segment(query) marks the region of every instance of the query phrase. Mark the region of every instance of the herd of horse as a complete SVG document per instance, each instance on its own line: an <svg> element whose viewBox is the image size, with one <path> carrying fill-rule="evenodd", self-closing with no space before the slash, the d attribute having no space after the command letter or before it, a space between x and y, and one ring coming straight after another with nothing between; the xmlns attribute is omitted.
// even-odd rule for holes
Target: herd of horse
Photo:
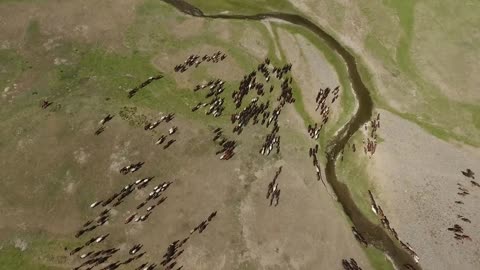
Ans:
<svg viewBox="0 0 480 270"><path fill-rule="evenodd" d="M231 100L236 111L231 116L232 134L239 136L248 124L264 126L271 129L264 137L259 153L267 156L274 152L280 153L279 117L285 105L294 103L291 72L292 64L276 67L267 57L255 70L243 76L238 88L231 93ZM142 243L136 243L126 250L117 247L97 248L106 238L111 238L115 234L111 232L92 236L81 245L71 250L70 255L78 255L80 263L74 270L89 270L99 266L103 270L113 270L143 259L146 252ZM101 200L93 202L90 206L93 210L100 208L97 217L84 223L81 229L74 236L80 239L113 221L111 212L130 197L140 197L156 177L148 176L137 180L123 187L117 192ZM128 211L122 226L134 226L148 221L153 213L162 207L167 198L164 194L175 181L163 181L154 186L137 206ZM199 93L208 88L204 102L200 102L191 110L194 112L206 107L205 114L220 117L225 110L226 103L229 98L225 97L226 82L217 78L204 83L196 85L193 90ZM190 235L169 244L159 264L167 270L182 269L177 263L179 257L184 251L184 246L193 234L202 233L218 214L216 210L190 231ZM317 139L321 129L328 121L330 110L327 99L332 92L331 105L339 98L339 86L331 90L330 88L320 89L316 101L322 117L321 127L309 126L309 132L313 138ZM238 146L236 141L226 136L222 128L216 128L213 132L213 141L221 147L215 154L222 160L230 160L235 154L235 150ZM174 67L174 71L183 73L191 67L197 67L205 61L215 63L222 61L226 58L225 54L218 52L210 56L191 55L185 62ZM283 168L279 167L272 181L268 183L266 197L272 207L279 204L281 190L279 186L278 178ZM168 137L177 133L178 127L172 126L156 140L155 145L164 145L165 150L176 141ZM319 144L309 150L309 156L312 158L318 180L324 183L318 157ZM155 129L163 122L168 123L175 117L171 112L160 119L144 123L144 130L148 132ZM123 175L137 174L145 164L143 161L124 165L118 172ZM150 77L138 86L128 91L128 97L133 98L138 91L163 76L159 75ZM160 266L156 263L143 261L134 270L153 270ZM354 259L341 261L346 270L362 270ZM114 118L109 114L99 122L100 127L96 130L95 135L100 135L105 129L107 123ZM355 238L364 244L369 245L356 229L352 228ZM242 108L246 96L253 93L254 97ZM114 262L107 262L117 254L124 257ZM270 97L276 97L277 105L272 105ZM279 87L279 95L274 94L275 87Z"/></svg>
<svg viewBox="0 0 480 270"><path fill-rule="evenodd" d="M368 126L366 123L364 127L365 128L365 132L367 132L367 140L365 141L366 140L363 141L364 147L364 152L366 155L370 155L370 158L375 153L377 145L377 131L379 127L380 129L380 113L377 113L377 116L371 120L370 121L370 131L368 130Z"/></svg>
<svg viewBox="0 0 480 270"><path fill-rule="evenodd" d="M324 88L320 88L316 96L315 101L317 105L314 111L318 111L320 108L320 115L322 119L319 127L318 123L314 123L314 125L308 125L307 130L311 138L318 140L320 132L324 126L328 122L330 113L330 106L334 104L335 101L339 98L340 86L336 86L333 91L328 87ZM330 102L328 102L328 98L331 92L333 96Z"/></svg>
<svg viewBox="0 0 480 270"><path fill-rule="evenodd" d="M174 67L174 71L182 73L186 71L191 67L194 66L196 69L201 63L206 62L208 62L217 63L224 60L228 56L220 51L219 51L211 55L203 55L205 56L201 57L198 55L191 55L181 64L179 64Z"/></svg>
<svg viewBox="0 0 480 270"><path fill-rule="evenodd" d="M462 242L465 240L472 241L471 237L464 233L464 229L460 224L455 223L452 227L447 228L447 230L453 232L455 239ZM475 178L475 174L472 170L467 168L466 170L461 172L463 176L470 179L470 184L475 188L480 186L480 184L474 180ZM464 197L470 195L470 191L461 183L457 183L457 188L458 190L457 195ZM471 223L470 219L460 214L456 214L457 218L467 224ZM464 204L463 200L457 200L454 202L458 205Z"/></svg>
<svg viewBox="0 0 480 270"><path fill-rule="evenodd" d="M153 82L158 80L164 77L161 75L155 75L157 76L152 76L147 79L147 80L143 82L138 86L129 90L128 91L128 98L131 98L136 95L136 93Z"/></svg>
<svg viewBox="0 0 480 270"><path fill-rule="evenodd" d="M93 210L100 208L99 212L96 218L89 220L83 224L81 228L74 236L80 240L84 234L92 232L105 224L115 222L111 212L130 197L138 198L143 196L144 200L133 209L126 211L126 217L123 223L124 226L133 226L147 221L152 214L165 202L167 198L164 194L174 181L163 181L154 186L148 193L140 191L147 188L153 180L154 176L141 178L123 187L118 191L105 198L91 203L89 207ZM77 258L82 262L73 269L78 270L83 269L90 270L98 266L104 266L99 270L113 270L118 268L123 265L127 265L141 259L146 253L146 251L141 252L144 244L136 243L125 251L117 247L111 247L94 249L99 245L114 234L114 232L96 235L91 237L81 245L74 248L69 252L71 256L75 255L83 251ZM194 227L185 238L172 242L167 248L160 263L166 270L173 270L177 265L177 259L184 251L184 246L194 233L201 234L213 220L218 211L214 211L204 220L200 222L198 226ZM135 173L140 170L145 163L143 162L138 162L122 167L118 172L123 175ZM147 262L143 261L138 267L132 269L139 270L153 270L157 268L157 264L153 262ZM118 259L114 262L108 263L108 261L116 254L124 258ZM175 270L180 270L184 266L178 266Z"/></svg>
<svg viewBox="0 0 480 270"><path fill-rule="evenodd" d="M280 197L280 193L281 191L278 186L277 180L282 171L282 166L280 166L278 170L277 170L273 179L268 185L266 198L269 199L270 199L270 206L275 205L273 206L277 206L279 202ZM275 204L274 202L275 200Z"/></svg>
<svg viewBox="0 0 480 270"><path fill-rule="evenodd" d="M232 158L235 154L235 152L234 151L237 145L236 141L228 139L227 137L223 135L223 131L221 128L217 128L213 131L214 135L213 141L217 143L218 145L222 147L220 150L216 151L215 155L220 155L220 160L228 160Z"/></svg>
<svg viewBox="0 0 480 270"><path fill-rule="evenodd" d="M237 90L234 90L231 95L232 102L237 110L242 109L232 114L230 118L234 134L240 135L246 126L251 123L253 125L259 124L268 127L272 126L271 131L265 136L265 140L259 152L263 155L269 156L275 148L277 154L280 153L280 140L278 120L282 109L285 104L295 102L291 85L292 81L292 77L287 77L293 65L289 64L278 67L272 65L270 59L266 58L257 68L248 74L244 75ZM205 83L196 85L192 91L199 92L208 87L208 92L205 96L206 101L198 103L191 109L193 113L203 107L208 107L205 112L206 115L220 116L225 108L226 99L223 95L225 88L225 81L218 79L213 79ZM278 80L280 84L280 93L276 99L278 105L270 112L270 101L268 98L264 101L260 100L267 94L270 98L275 88L273 78ZM221 159L229 159L233 154L233 149L235 144L229 146L225 149L226 155L222 155ZM183 65L191 66L197 61L197 56L191 55ZM251 93L255 95L245 107L241 109L244 98ZM214 140L219 136L220 135L216 134ZM264 90L268 88L268 93Z"/></svg>
<svg viewBox="0 0 480 270"><path fill-rule="evenodd" d="M123 265L127 265L142 258L147 252L141 252L143 245L139 243L135 244L126 252L116 247L100 248L98 245L115 233L111 232L98 235L91 237L81 245L74 248L70 251L70 255L75 255L81 251L85 251L77 257L82 261L74 270L85 269L92 269L98 266L102 265L101 270L113 270ZM141 178L128 184L112 194L103 199L98 200L90 204L90 208L94 211L99 208L97 217L87 221L80 228L74 236L81 240L85 234L92 233L108 223L114 222L114 217L112 213L116 209L130 197L140 197L145 193L140 190L147 188L154 178L154 176ZM129 210L124 222L124 226L132 226L147 221L157 207L164 203L167 197L163 196L173 182L171 181L163 181L154 186L141 203L134 209ZM122 167L118 172L123 175L137 173L142 167L145 162L138 162ZM155 269L155 263L144 263L134 269L145 270L151 270ZM122 256L123 258L111 263L107 262L116 254ZM118 253L126 253L121 255Z"/></svg>
<svg viewBox="0 0 480 270"><path fill-rule="evenodd" d="M380 206L376 201L371 191L368 191L371 203L371 208L374 213L378 216L383 227L389 231L392 235L409 254L414 258L415 262L419 263L419 257L416 253L412 247L408 242L404 242L400 240L398 235L394 228L392 228L389 221L384 212ZM454 239L461 241L465 240L472 241L471 237L464 233L464 228L460 225L456 223L452 226L446 229L454 233ZM472 186L476 187L480 187L480 184L473 180L474 179L474 172L470 169L466 169L465 171L461 171L464 176L468 178L471 178L470 182ZM462 196L466 196L470 194L470 192L462 183L457 183L458 190L457 195ZM465 223L470 224L472 220L460 214L456 214L457 218ZM367 244L360 235L359 233L354 230L354 233L357 239L363 243ZM408 269L416 269L411 265L404 265ZM464 204L462 200L458 200L454 202L457 204ZM375 123L371 125L375 127Z"/></svg>

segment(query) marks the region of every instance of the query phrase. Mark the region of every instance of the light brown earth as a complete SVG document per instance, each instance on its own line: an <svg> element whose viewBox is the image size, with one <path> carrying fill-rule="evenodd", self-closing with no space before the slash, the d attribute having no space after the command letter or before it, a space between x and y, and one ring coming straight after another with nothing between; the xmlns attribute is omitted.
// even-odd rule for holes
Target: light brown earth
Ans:
<svg viewBox="0 0 480 270"><path fill-rule="evenodd" d="M264 42L265 38L260 31L254 28L248 29L245 29L239 42L240 47L245 51L250 54L256 56L260 59L263 59L269 55L267 55L269 50L268 45Z"/></svg>
<svg viewBox="0 0 480 270"><path fill-rule="evenodd" d="M275 36L272 28L272 24L271 21L265 21L265 20L261 22L265 25L266 30L267 29L271 39L274 40L275 40ZM277 42L274 42L274 49L275 55L277 59L282 59L282 57L279 46L278 46Z"/></svg>
<svg viewBox="0 0 480 270"><path fill-rule="evenodd" d="M286 60L294 65L293 74L298 82L300 88L304 99L305 108L308 114L320 125L322 118L319 111L315 111L316 105L315 99L320 88L328 88L333 89L340 85L335 69L331 66L320 51L304 37L299 34L294 35L285 30L279 28L277 32L280 46L285 56ZM326 105L330 107L331 112L327 125L337 120L342 111L341 104L342 95L340 91L339 97L332 105L331 101L334 94L330 94L327 100Z"/></svg>
<svg viewBox="0 0 480 270"><path fill-rule="evenodd" d="M469 168L476 172L480 172L480 153L477 149L470 147L453 145L440 140L427 133L416 125L402 119L384 110L379 110L382 118L381 122L380 137L384 140L379 146L369 166L381 205L390 221L392 227L396 229L400 237L411 244L419 255L423 269L476 269L479 264L480 214L476 209L480 201L480 188L472 185L469 179L463 176L460 171ZM446 230L455 224L461 225L473 241L460 242L453 238L453 233ZM457 194L457 182L469 190L471 194L464 198ZM460 220L456 215L463 215L471 220L471 225ZM463 205L454 204L456 200L464 201Z"/></svg>

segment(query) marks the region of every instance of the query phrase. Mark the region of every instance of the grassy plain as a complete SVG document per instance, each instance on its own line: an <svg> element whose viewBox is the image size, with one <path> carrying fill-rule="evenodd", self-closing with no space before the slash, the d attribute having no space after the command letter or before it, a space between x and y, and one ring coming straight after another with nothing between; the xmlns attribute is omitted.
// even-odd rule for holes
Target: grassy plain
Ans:
<svg viewBox="0 0 480 270"><path fill-rule="evenodd" d="M126 229L118 225L138 202L141 194L116 210L112 222L97 233L110 231L114 234L103 247L118 243L122 250L140 240L151 252L146 259L158 258L166 245L186 233L210 212L219 208L219 225L194 241L186 253L206 256L200 258L191 256L183 262L198 269L214 269L223 266L227 269L257 269L263 265L278 268L291 268L300 262L307 268L336 266L344 256L354 256L364 265L369 265L360 247L351 236L348 224L325 192L315 184L310 164L305 156L308 142L302 133L304 125L298 125L295 110L282 120L282 134L287 142L281 154L269 160L256 154L266 131L258 126L245 132L247 138L239 138L239 153L232 163L221 163L212 153L217 148L211 141L210 131L217 126L226 127L233 109L229 104L224 115L217 120L206 116L202 112L192 113L191 108L204 94L191 92L191 88L202 80L228 77L227 97L245 73L250 72L266 56L263 50L252 50L255 44L246 34L255 31L267 38L267 31L262 23L200 21L180 15L165 3L153 0L141 1L125 0L117 4L135 7L131 17L120 18L127 26L114 39L102 32L104 14L96 14L92 8L79 14L61 29L54 28L57 22L47 20L43 17L83 9L80 1L61 5L59 9L52 11L48 2L2 1L2 10L36 10L28 21L20 22L21 38L9 40L7 48L0 49L0 84L2 92L0 115L2 122L0 164L5 169L0 172L0 213L4 218L0 219L0 269L63 269L79 262L76 258L67 256L65 251L78 244L72 236L82 223L96 215L87 206L94 200L102 198L134 180L138 176L120 177L118 168L132 162L147 161L138 175L155 175L162 179L178 178L163 213L151 219L153 223ZM179 126L179 138L169 152L151 146L166 127L147 134L139 124L120 117L120 111L135 110L134 118L140 121L159 118L159 114L174 111L176 115L174 124ZM172 72L173 64L180 63L190 54L203 50L210 52L218 48L227 53L229 69L201 67L184 76ZM284 164L285 208L270 208L265 205L264 189L274 170ZM162 72L164 78L144 88L132 99L127 99L126 92L149 77ZM98 123L108 113L116 114L101 136L93 136ZM259 44L273 60L273 41L263 37ZM341 252L328 253L323 241L334 243ZM55 103L43 111L39 105L45 98ZM77 31L86 38L71 37ZM17 242L26 244L23 251ZM274 235L279 242L269 241ZM305 207L309 212L296 211ZM196 24L205 26L198 30ZM311 250L306 253L297 250Z"/></svg>

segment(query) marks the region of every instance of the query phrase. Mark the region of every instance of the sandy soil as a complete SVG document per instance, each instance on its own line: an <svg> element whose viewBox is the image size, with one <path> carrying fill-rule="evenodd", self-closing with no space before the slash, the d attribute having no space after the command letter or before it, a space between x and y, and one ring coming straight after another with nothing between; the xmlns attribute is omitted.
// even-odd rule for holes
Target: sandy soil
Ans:
<svg viewBox="0 0 480 270"><path fill-rule="evenodd" d="M260 31L254 28L246 28L243 33L239 43L243 50L247 52L252 55L258 56L258 59L263 59L267 56L269 49L265 39Z"/></svg>
<svg viewBox="0 0 480 270"><path fill-rule="evenodd" d="M272 26L270 21L265 21L265 20L261 22L264 24L270 35L271 40L275 40L275 36L273 31ZM274 42L274 45L275 55L277 58L278 59L283 59L278 45L277 42Z"/></svg>
<svg viewBox="0 0 480 270"><path fill-rule="evenodd" d="M329 87L332 89L340 85L339 80L334 68L325 58L322 52L320 51L304 37L299 34L293 35L285 30L279 28L278 33L280 46L285 55L286 61L292 63L293 67L293 75L299 87L302 92L303 100L307 113L311 116L313 120L320 124L322 119L319 111L315 111L316 105L315 99L319 89ZM334 95L330 94L326 104L330 107L330 115L327 127L337 120L342 110L341 105L342 93L343 89L341 87L339 97L334 104L330 103Z"/></svg>
<svg viewBox="0 0 480 270"><path fill-rule="evenodd" d="M203 31L202 31L205 26L205 20L200 18L190 17L189 17L182 22L177 24L175 23L171 26L173 26L172 33L174 33L178 39L185 39L197 36L202 34Z"/></svg>
<svg viewBox="0 0 480 270"><path fill-rule="evenodd" d="M381 117L380 137L385 140L379 145L369 168L370 175L374 176L375 184L381 204L393 227L399 232L399 237L412 244L419 256L423 269L478 269L480 244L480 213L476 210L480 199L480 188L472 186L469 180L459 172L468 168L480 173L480 150L475 148L452 144L440 140L430 135L416 125L402 119L384 110L379 110ZM454 239L452 233L446 230L454 224L459 224L465 229L465 233L471 237L473 241L460 242ZM463 198L458 195L457 182L468 188L471 194ZM466 223L457 218L457 214L465 216L471 220L471 224ZM462 200L464 205L455 204L455 200Z"/></svg>

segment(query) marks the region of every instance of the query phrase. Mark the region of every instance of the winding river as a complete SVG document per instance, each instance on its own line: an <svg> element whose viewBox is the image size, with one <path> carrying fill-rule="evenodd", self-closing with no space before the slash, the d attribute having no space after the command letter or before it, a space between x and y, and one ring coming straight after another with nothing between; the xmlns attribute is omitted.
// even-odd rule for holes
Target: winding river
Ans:
<svg viewBox="0 0 480 270"><path fill-rule="evenodd" d="M351 119L341 129L329 143L328 149L326 153L327 160L326 169L326 177L336 195L346 214L357 229L366 239L368 243L385 252L391 259L394 263L397 269L403 269L405 264L416 265L416 269L420 269L411 256L393 240L385 230L379 225L374 224L364 216L353 200L348 188L344 183L338 181L335 168L337 157L354 133L362 127L372 117L373 103L368 89L363 82L358 70L355 58L351 53L336 40L318 26L309 20L297 14L281 13L264 13L253 15L242 15L226 14L206 15L198 8L182 0L162 0L173 6L181 12L192 16L216 19L257 20L278 19L307 29L315 34L333 50L341 56L347 65L349 77L358 102L358 109Z"/></svg>

